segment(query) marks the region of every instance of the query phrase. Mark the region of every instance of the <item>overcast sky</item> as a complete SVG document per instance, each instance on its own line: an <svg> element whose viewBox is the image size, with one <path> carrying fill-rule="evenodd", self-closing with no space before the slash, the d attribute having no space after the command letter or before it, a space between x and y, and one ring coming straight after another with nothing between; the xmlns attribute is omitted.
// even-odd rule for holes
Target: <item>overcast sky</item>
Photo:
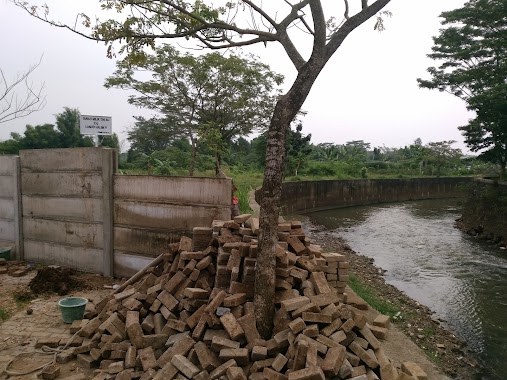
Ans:
<svg viewBox="0 0 507 380"><path fill-rule="evenodd" d="M457 128L471 117L462 101L449 94L417 88L416 77L427 77L426 68L434 63L426 57L432 45L431 37L436 35L440 26L439 13L461 7L465 0L392 0L387 8L394 16L386 21L386 31L379 33L373 30L374 19L363 25L350 35L329 62L319 77L303 107L309 113L304 119L303 134L312 133L312 143L329 142L339 144L352 140L364 140L375 146L401 147L410 144L418 137L425 143L432 141L457 140L455 147L464 148L463 138ZM107 58L104 45L86 39L36 20L7 0L0 0L0 31L1 41L0 66L9 79L43 57L42 63L32 76L34 83L44 83L48 102L44 110L24 118L0 125L0 140L8 139L11 132L23 132L26 124L34 125L54 122L54 115L62 111L65 106L79 109L84 114L113 116L113 132L119 133L120 140L126 140L126 131L133 123L132 116L142 114L148 117L149 113L127 104L127 92L120 90L107 90L103 87L104 79L114 72L115 62ZM286 85L290 85L297 72L280 49L274 43L266 48L259 46L254 49L255 53L274 70L286 76ZM49 0L54 15L65 19L89 6L92 0ZM45 3L36 0L32 3Z"/></svg>

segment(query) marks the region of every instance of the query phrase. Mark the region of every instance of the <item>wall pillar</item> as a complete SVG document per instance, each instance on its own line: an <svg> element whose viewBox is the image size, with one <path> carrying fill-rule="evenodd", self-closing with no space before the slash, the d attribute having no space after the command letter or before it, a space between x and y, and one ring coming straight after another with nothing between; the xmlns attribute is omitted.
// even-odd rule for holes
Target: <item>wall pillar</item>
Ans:
<svg viewBox="0 0 507 380"><path fill-rule="evenodd" d="M115 156L117 152L113 149L104 149L102 151L102 166L103 200L103 275L106 276L112 277L114 272L114 258L113 254L114 250L114 232L113 221L114 217L113 188L113 175L116 170L116 161Z"/></svg>
<svg viewBox="0 0 507 380"><path fill-rule="evenodd" d="M22 216L23 212L22 205L21 180L21 164L19 155L18 156L13 157L13 176L14 190L13 194L14 212L14 223L15 243L16 251L15 249L16 260L20 261L24 261L24 253L23 230L23 220Z"/></svg>

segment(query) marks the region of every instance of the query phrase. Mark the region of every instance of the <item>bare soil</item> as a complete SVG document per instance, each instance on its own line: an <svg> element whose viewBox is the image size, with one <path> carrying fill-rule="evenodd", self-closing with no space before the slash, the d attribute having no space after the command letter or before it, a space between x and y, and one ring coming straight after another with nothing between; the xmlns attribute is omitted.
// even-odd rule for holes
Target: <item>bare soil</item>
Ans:
<svg viewBox="0 0 507 380"><path fill-rule="evenodd" d="M356 253L344 240L329 233L324 227L312 225L309 221L305 220L305 231L313 243L321 245L326 251L344 254L350 263L350 271L356 275L362 282L368 285L376 291L378 297L392 304L400 309L402 318L392 320L396 327L400 330L425 352L430 359L434 363L448 376L462 380L470 380L477 379L482 369L479 364L474 353L433 315L434 313L427 307L418 303L393 286L385 282L382 269L374 265L374 260L365 256ZM398 348L404 351L404 346Z"/></svg>
<svg viewBox="0 0 507 380"><path fill-rule="evenodd" d="M13 277L6 274L0 275L0 309L10 315L25 307L28 302L36 298L45 298L56 294L62 296L74 291L95 290L103 290L106 286L110 287L114 284L120 283L121 281L95 274L79 272L73 269L62 267L56 267L50 266L46 267L40 266L37 270L33 269L25 275L21 277ZM14 261L9 265L18 265Z"/></svg>

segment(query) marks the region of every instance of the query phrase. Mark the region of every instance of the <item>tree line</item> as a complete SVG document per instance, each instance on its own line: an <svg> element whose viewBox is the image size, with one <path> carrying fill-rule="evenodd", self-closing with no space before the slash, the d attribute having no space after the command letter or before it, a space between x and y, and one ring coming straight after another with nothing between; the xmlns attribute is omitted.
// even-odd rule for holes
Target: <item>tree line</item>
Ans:
<svg viewBox="0 0 507 380"><path fill-rule="evenodd" d="M0 142L0 154L18 154L21 149L41 149L60 148L83 147L92 147L96 144L90 136L81 136L79 123L80 119L80 114L79 110L65 107L63 112L56 115L56 123L46 123L33 126L28 124L23 134L12 132L10 139ZM114 134L110 136L98 136L98 145L106 147L119 148L118 135Z"/></svg>

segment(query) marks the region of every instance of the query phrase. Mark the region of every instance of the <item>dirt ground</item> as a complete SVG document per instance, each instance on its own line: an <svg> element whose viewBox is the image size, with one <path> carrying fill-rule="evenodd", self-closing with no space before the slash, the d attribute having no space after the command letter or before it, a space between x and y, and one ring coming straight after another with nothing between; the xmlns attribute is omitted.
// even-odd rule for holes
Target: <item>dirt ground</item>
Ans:
<svg viewBox="0 0 507 380"><path fill-rule="evenodd" d="M59 338L63 340L68 339L73 335L69 332L70 325L63 322L56 302L63 297L47 290L48 284L41 285L41 279L34 281L37 272L35 269L20 277L13 277L6 274L0 274L0 309L2 313L0 320L0 380L8 379L35 379L35 373L9 377L3 370L12 359L17 358L9 367L10 370L23 372L47 363L53 359L53 355L34 353L39 350L34 347L40 338ZM86 298L91 302L98 301L111 292L111 286L120 282L97 275L72 272L70 281L74 286L68 289L67 294ZM60 378L83 373L88 379L93 377L91 372L80 367L75 361L60 366L61 370ZM30 289L30 282L39 286L35 294ZM60 280L69 281L67 270ZM53 285L59 282L54 281Z"/></svg>
<svg viewBox="0 0 507 380"><path fill-rule="evenodd" d="M391 333L391 337L398 341L393 343L391 356L395 358L401 355L405 356L408 350L409 356L415 357L425 352L426 359L428 358L450 377L462 380L472 380L478 378L478 373L482 370L473 352L468 349L465 343L461 341L450 331L434 318L433 313L430 309L418 303L393 286L386 283L383 274L383 270L374 265L373 259L358 254L344 241L332 235L322 227L310 224L308 220L305 220L305 231L311 239L313 243L321 245L325 250L345 254L350 264L350 271L356 275L360 280L374 288L379 297L399 307L402 311L403 319L395 320L394 324L400 335ZM431 330L431 334L422 333ZM414 344L409 345L407 339ZM407 350L409 346L413 349Z"/></svg>

